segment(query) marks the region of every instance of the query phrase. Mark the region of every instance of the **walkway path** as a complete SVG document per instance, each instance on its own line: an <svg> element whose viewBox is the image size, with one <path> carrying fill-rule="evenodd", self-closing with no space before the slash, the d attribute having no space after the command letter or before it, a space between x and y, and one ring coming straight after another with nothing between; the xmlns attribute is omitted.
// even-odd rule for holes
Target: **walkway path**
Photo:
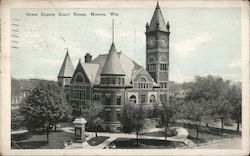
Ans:
<svg viewBox="0 0 250 156"><path fill-rule="evenodd" d="M94 148L101 149L108 146L109 144L118 138L136 138L136 134L132 133L131 134L121 133L112 133L102 132L98 132L98 136L106 136L111 137L102 143L96 146L91 146L86 142L82 143L84 144L79 143L75 143L65 148L69 149L68 148L72 149L73 148ZM188 134L188 132L185 128L179 127L175 127L178 133L176 136L171 137L167 137L167 140L172 141L179 141L184 143L188 145L191 145L196 144L193 141L187 138ZM152 139L161 140L165 140L165 137L157 137L151 136L139 135L139 138L142 139ZM61 128L64 132L74 133L74 129L71 127L65 127ZM161 131L164 129L155 128L147 131L148 132L154 132ZM89 136L85 139L88 140L92 138L90 137L94 133L90 132L84 132Z"/></svg>

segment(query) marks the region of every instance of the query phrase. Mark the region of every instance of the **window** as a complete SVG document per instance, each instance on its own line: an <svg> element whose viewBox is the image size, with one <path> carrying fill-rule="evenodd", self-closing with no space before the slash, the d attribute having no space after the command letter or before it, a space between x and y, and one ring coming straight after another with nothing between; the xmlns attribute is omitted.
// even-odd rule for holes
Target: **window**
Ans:
<svg viewBox="0 0 250 156"><path fill-rule="evenodd" d="M84 82L84 79L82 75L81 74L77 74L75 81L76 82Z"/></svg>
<svg viewBox="0 0 250 156"><path fill-rule="evenodd" d="M121 96L117 96L117 105L121 105Z"/></svg>
<svg viewBox="0 0 250 156"><path fill-rule="evenodd" d="M111 112L110 111L106 111L106 121L110 121L111 119Z"/></svg>
<svg viewBox="0 0 250 156"><path fill-rule="evenodd" d="M146 82L147 81L145 77L141 77L140 80L142 82Z"/></svg>
<svg viewBox="0 0 250 156"><path fill-rule="evenodd" d="M146 96L145 95L141 95L141 104L144 104L146 100Z"/></svg>
<svg viewBox="0 0 250 156"><path fill-rule="evenodd" d="M110 96L106 96L106 105L109 105L111 101L110 98Z"/></svg>
<svg viewBox="0 0 250 156"><path fill-rule="evenodd" d="M118 83L121 84L121 78L118 78Z"/></svg>
<svg viewBox="0 0 250 156"><path fill-rule="evenodd" d="M155 95L151 95L150 98L150 102L156 102L156 98Z"/></svg>
<svg viewBox="0 0 250 156"><path fill-rule="evenodd" d="M121 111L117 111L117 120L120 121L121 121Z"/></svg>
<svg viewBox="0 0 250 156"><path fill-rule="evenodd" d="M150 56L148 60L148 62L155 62L156 60L154 56Z"/></svg>
<svg viewBox="0 0 250 156"><path fill-rule="evenodd" d="M137 100L136 102L136 96L135 95L131 95L133 96L129 96L131 97L129 98L131 103L136 104Z"/></svg>
<svg viewBox="0 0 250 156"><path fill-rule="evenodd" d="M167 70L167 65L165 64L160 64L160 70Z"/></svg>
<svg viewBox="0 0 250 156"><path fill-rule="evenodd" d="M161 63L162 62L167 62L167 58L163 56L160 58Z"/></svg>
<svg viewBox="0 0 250 156"><path fill-rule="evenodd" d="M147 66L147 70L155 70L156 69L156 65L154 64L148 64Z"/></svg>
<svg viewBox="0 0 250 156"><path fill-rule="evenodd" d="M112 79L112 84L115 84L115 78Z"/></svg>
<svg viewBox="0 0 250 156"><path fill-rule="evenodd" d="M88 99L88 96L86 95L90 94L85 90L89 87L85 87L81 85L75 85L74 84L73 89L72 97L76 99Z"/></svg>
<svg viewBox="0 0 250 156"><path fill-rule="evenodd" d="M67 92L66 97L67 102L69 99L69 94Z"/></svg>

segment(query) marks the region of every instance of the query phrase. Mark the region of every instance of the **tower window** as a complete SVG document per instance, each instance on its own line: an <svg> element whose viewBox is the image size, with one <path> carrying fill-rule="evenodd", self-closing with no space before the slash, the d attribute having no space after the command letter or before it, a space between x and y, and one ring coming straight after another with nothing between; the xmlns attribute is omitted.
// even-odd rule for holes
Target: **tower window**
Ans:
<svg viewBox="0 0 250 156"><path fill-rule="evenodd" d="M122 84L124 84L124 78L122 78Z"/></svg>
<svg viewBox="0 0 250 156"><path fill-rule="evenodd" d="M118 78L118 84L121 84L121 78Z"/></svg>
<svg viewBox="0 0 250 156"><path fill-rule="evenodd" d="M160 64L160 70L167 70L167 65L165 64Z"/></svg>
<svg viewBox="0 0 250 156"><path fill-rule="evenodd" d="M147 70L155 70L156 69L156 65L154 64L148 64L147 66Z"/></svg>

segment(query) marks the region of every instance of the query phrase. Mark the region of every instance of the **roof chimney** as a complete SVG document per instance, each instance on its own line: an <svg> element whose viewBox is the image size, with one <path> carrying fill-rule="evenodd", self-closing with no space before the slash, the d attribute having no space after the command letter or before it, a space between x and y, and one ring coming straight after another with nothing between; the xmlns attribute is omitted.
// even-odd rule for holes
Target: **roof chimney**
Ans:
<svg viewBox="0 0 250 156"><path fill-rule="evenodd" d="M85 63L91 63L92 61L92 55L89 54L91 53L86 53L85 58Z"/></svg>

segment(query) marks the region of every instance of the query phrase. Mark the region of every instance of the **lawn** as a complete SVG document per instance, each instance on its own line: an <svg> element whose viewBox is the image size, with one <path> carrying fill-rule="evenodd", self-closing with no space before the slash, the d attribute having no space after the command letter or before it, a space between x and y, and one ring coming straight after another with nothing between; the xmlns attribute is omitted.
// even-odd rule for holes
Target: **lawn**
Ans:
<svg viewBox="0 0 250 156"><path fill-rule="evenodd" d="M31 138L24 140L14 142L21 147L25 149L59 149L63 149L64 147L64 142L67 140L73 140L73 135L75 134L63 132L51 132L49 135L49 144L47 144L47 139L45 134L43 135L33 135ZM12 150L13 149L16 147L12 146Z"/></svg>
<svg viewBox="0 0 250 156"><path fill-rule="evenodd" d="M142 134L146 136L161 137L165 137L165 132L164 131L160 131L158 132L153 132ZM175 130L177 129L168 129L167 132L167 137L170 137L175 136L179 133Z"/></svg>
<svg viewBox="0 0 250 156"><path fill-rule="evenodd" d="M139 139L138 142L139 140L138 146L136 139L126 138L118 138L111 143L116 145L116 149L171 149L181 147L187 146L184 143L175 141L156 140L152 139Z"/></svg>
<svg viewBox="0 0 250 156"><path fill-rule="evenodd" d="M92 138L87 141L89 145L94 146L96 146L102 143L110 137L102 136L97 136L99 137Z"/></svg>
<svg viewBox="0 0 250 156"><path fill-rule="evenodd" d="M188 128L189 136L187 137L196 143L203 143L216 141L228 138L236 137L240 137L240 135L236 132L234 133L230 131L226 130L225 130L223 134L221 133L220 129L214 128L204 128L204 127L200 130L199 135L197 140L196 135L196 129Z"/></svg>

